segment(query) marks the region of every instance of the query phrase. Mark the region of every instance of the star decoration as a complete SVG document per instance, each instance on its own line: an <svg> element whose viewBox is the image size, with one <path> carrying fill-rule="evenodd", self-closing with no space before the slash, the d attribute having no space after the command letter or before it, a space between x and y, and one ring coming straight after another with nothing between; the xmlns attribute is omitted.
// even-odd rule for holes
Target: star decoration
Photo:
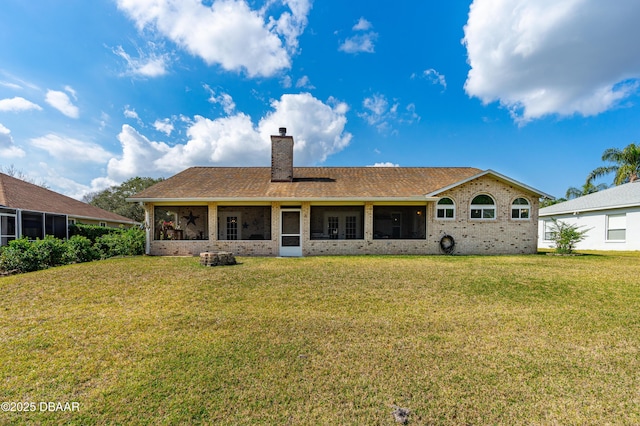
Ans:
<svg viewBox="0 0 640 426"><path fill-rule="evenodd" d="M184 219L187 219L187 226L190 224L194 224L192 225L196 226L196 219L200 218L198 217L200 216L194 216L192 212L193 211L190 211L188 216L183 216Z"/></svg>

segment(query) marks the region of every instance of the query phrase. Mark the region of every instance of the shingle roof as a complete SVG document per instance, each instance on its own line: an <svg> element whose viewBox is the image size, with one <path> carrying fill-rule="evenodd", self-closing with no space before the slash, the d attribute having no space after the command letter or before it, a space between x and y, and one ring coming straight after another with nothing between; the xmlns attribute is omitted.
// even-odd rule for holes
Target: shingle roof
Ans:
<svg viewBox="0 0 640 426"><path fill-rule="evenodd" d="M441 167L419 168L380 167L294 167L294 182L271 182L270 167L192 167L129 198L130 201L219 200L248 199L267 200L374 199L425 199L425 195L473 177L482 173L479 169L467 167Z"/></svg>
<svg viewBox="0 0 640 426"><path fill-rule="evenodd" d="M74 217L122 223L134 223L134 221L125 217L99 208L63 195L47 189L4 174L0 172L0 205L11 208L25 210L69 215Z"/></svg>
<svg viewBox="0 0 640 426"><path fill-rule="evenodd" d="M599 210L615 208L621 208L633 206L640 206L640 180L633 183L628 183L580 197L564 202L540 209L539 216L547 216L555 214L571 213L578 212Z"/></svg>

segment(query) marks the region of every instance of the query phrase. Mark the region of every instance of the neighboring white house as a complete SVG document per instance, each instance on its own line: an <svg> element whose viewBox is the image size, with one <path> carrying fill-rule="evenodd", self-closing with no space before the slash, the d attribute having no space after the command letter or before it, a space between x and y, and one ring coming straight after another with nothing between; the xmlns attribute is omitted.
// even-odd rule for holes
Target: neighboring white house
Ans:
<svg viewBox="0 0 640 426"><path fill-rule="evenodd" d="M568 224L576 224L582 229L588 229L585 239L577 244L576 249L581 250L640 250L640 181L624 184L544 208L539 210L538 244L539 248L549 248L554 246L551 236L552 217Z"/></svg>

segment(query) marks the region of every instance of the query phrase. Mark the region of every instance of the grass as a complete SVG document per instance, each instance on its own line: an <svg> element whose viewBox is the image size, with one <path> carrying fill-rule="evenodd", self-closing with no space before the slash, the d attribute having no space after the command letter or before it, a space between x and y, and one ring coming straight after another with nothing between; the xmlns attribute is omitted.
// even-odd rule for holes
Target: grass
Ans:
<svg viewBox="0 0 640 426"><path fill-rule="evenodd" d="M191 424L392 425L394 406L410 409L409 424L640 424L640 253L594 253L579 257L532 256L460 257L316 257L296 259L239 258L239 266L202 268L196 258L136 257L73 265L0 279L0 401L80 403L76 412L32 412L0 412L0 424Z"/></svg>

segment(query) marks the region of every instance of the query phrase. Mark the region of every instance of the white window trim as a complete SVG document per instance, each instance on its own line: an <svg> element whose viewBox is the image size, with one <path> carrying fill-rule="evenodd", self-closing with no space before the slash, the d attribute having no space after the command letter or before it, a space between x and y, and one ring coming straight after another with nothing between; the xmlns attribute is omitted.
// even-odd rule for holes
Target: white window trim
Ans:
<svg viewBox="0 0 640 426"><path fill-rule="evenodd" d="M509 213L509 217L511 220L520 221L527 221L531 220L531 203L526 198L522 197L517 197L514 201L514 202L519 199L524 199L528 203L525 208L524 206L526 205L522 204L513 204L512 202L511 208ZM513 210L518 208L519 212L519 216L521 216L522 210L528 210L528 217L524 218L522 217L513 218Z"/></svg>
<svg viewBox="0 0 640 426"><path fill-rule="evenodd" d="M606 214L605 240L606 242L617 243L626 243L626 232L627 228L626 219L626 212L621 214ZM609 230L624 230L625 234L625 238L621 239L609 239ZM624 228L619 227L611 228L610 225L611 217L617 218L624 218Z"/></svg>
<svg viewBox="0 0 640 426"><path fill-rule="evenodd" d="M455 220L456 218L456 202L450 197L443 197L443 199L446 198L452 201L454 203L452 204L445 204L439 205L439 200L436 204L435 220L443 220L448 221ZM446 210L452 210L453 212L453 217L446 217ZM438 214L439 211L443 211L445 212L444 217L439 217Z"/></svg>
<svg viewBox="0 0 640 426"><path fill-rule="evenodd" d="M485 195L489 197L493 200L494 204L491 205L487 204L470 204L469 216L470 220L487 221L492 221L496 220L497 212L497 205L494 197L489 194L485 193L481 193L476 195L472 197L472 200L481 195ZM481 218L475 218L471 216L473 210L481 210ZM488 218L484 216L485 210L493 210L493 217Z"/></svg>

